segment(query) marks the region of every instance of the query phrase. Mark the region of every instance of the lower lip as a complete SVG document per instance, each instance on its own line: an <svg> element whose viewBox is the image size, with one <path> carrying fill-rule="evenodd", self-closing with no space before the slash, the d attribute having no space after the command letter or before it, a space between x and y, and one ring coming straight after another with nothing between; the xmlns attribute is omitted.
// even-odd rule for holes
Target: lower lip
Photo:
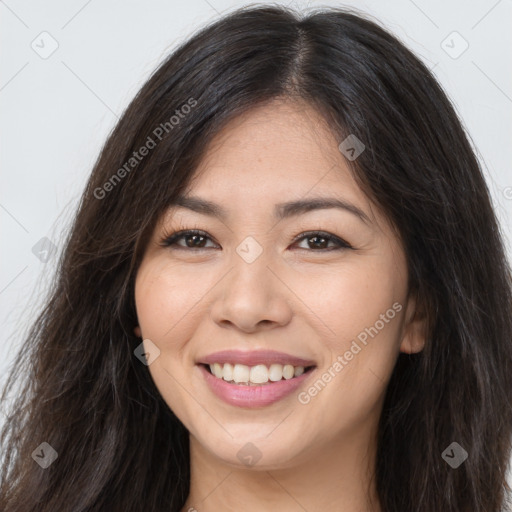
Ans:
<svg viewBox="0 0 512 512"><path fill-rule="evenodd" d="M284 398L294 392L313 373L314 369L309 370L309 371L291 379L274 382L267 384L251 386L245 385L232 384L214 376L202 365L198 365L211 391L221 399L231 405L248 408L254 408L267 406Z"/></svg>

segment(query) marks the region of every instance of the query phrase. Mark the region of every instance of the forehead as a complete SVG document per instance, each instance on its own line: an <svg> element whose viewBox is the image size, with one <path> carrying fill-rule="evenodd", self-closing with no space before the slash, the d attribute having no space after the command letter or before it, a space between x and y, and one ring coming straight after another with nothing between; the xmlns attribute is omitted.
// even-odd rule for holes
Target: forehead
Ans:
<svg viewBox="0 0 512 512"><path fill-rule="evenodd" d="M368 199L356 183L344 157L338 149L339 141L320 114L308 104L282 100L275 100L267 104L255 108L230 121L210 142L190 184L187 192L196 196L208 197L233 207L257 208L270 202L276 204L288 199L297 199L312 196L334 196L368 205Z"/></svg>

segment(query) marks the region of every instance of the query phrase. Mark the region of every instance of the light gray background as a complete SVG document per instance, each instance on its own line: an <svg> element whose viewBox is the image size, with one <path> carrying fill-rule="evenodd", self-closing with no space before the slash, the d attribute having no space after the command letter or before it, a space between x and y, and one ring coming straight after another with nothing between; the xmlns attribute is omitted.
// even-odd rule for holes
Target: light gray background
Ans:
<svg viewBox="0 0 512 512"><path fill-rule="evenodd" d="M1 330L0 386L29 325L35 318L46 286L55 268L56 253L44 264L31 249L44 237L50 238L61 251L60 239L69 222L87 178L106 137L129 102L157 65L173 48L206 22L247 3L224 0L132 1L98 0L37 1L0 0L0 57L1 153L0 224L2 232L0 279L0 314ZM512 67L512 4L512 0L448 1L415 0L328 2L289 1L276 2L301 7L331 5L355 7L377 18L423 59L434 72L455 104L479 154L511 254L512 184ZM59 47L48 56L53 44Z"/></svg>

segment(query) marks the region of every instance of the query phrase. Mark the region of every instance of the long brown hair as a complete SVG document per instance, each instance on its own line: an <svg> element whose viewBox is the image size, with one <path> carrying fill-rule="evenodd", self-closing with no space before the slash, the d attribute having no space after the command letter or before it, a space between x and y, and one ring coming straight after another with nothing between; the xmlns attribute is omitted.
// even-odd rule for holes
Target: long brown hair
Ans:
<svg viewBox="0 0 512 512"><path fill-rule="evenodd" d="M137 322L134 300L134 280L149 233L168 205L186 187L211 138L230 119L273 98L287 96L306 100L322 113L340 141L354 133L367 147L351 167L364 192L386 212L405 244L410 286L428 320L428 338L424 351L413 355L400 354L389 385L379 427L376 481L383 512L499 512L504 505L512 429L512 319L511 275L486 183L469 141L451 104L431 73L404 45L377 24L356 13L340 9L322 9L302 17L284 7L262 6L238 10L207 26L173 52L142 87L107 140L92 171L59 262L58 271L43 310L31 327L4 389L4 400L17 382L21 384L1 434L0 509L5 512L180 511L188 495L190 473L187 431L159 394L145 365L133 354L140 341L132 331ZM455 441L469 454L460 467L452 468L441 455ZM33 455L45 442L58 453L56 461L43 469Z"/></svg>

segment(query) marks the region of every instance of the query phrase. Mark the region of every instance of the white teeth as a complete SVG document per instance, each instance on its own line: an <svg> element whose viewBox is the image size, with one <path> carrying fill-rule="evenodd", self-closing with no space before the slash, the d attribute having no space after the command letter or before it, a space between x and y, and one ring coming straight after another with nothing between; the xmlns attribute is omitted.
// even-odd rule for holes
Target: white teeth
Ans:
<svg viewBox="0 0 512 512"><path fill-rule="evenodd" d="M288 380L292 378L297 377L303 374L306 369L302 366L295 367L291 365L272 364L268 367L262 364L251 367L246 365L238 364L233 365L228 363L223 364L217 363L209 365L212 374L216 377L229 382L233 381L238 384L264 384L270 382L276 382L284 379Z"/></svg>
<svg viewBox="0 0 512 512"><path fill-rule="evenodd" d="M227 381L229 381L233 380L233 367L231 364L227 363L223 365L222 374L222 378Z"/></svg>
<svg viewBox="0 0 512 512"><path fill-rule="evenodd" d="M250 368L250 376L249 380L253 383L259 384L268 382L269 371L265 365L258 365Z"/></svg>
<svg viewBox="0 0 512 512"><path fill-rule="evenodd" d="M236 364L234 365L233 376L233 380L237 383L247 383L249 382L249 378L250 372L249 367L240 364Z"/></svg>
<svg viewBox="0 0 512 512"><path fill-rule="evenodd" d="M274 381L278 381L282 380L283 374L283 366L279 364L272 364L269 369L269 380Z"/></svg>
<svg viewBox="0 0 512 512"><path fill-rule="evenodd" d="M303 368L305 367L295 367L294 372L294 376L297 377L303 374L305 369Z"/></svg>
<svg viewBox="0 0 512 512"><path fill-rule="evenodd" d="M212 372L215 376L219 378L223 378L223 367L219 363L215 363L212 365L210 365L210 368Z"/></svg>
<svg viewBox="0 0 512 512"><path fill-rule="evenodd" d="M291 365L285 365L283 368L283 377L288 380L294 377L294 367Z"/></svg>

